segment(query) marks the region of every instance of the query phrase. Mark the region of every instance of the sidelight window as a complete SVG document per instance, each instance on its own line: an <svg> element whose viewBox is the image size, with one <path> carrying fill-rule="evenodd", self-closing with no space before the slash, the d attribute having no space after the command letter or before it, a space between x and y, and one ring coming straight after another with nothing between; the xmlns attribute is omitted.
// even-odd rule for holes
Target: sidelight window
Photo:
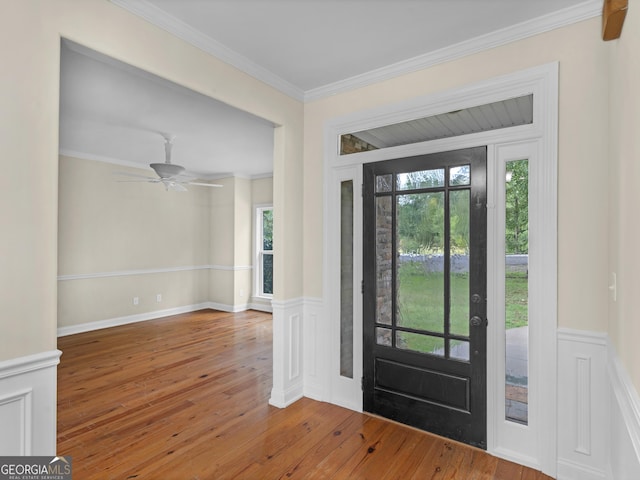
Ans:
<svg viewBox="0 0 640 480"><path fill-rule="evenodd" d="M507 420L523 424L528 424L528 359L529 355L528 348L529 318L528 310L529 296L529 264L528 177L528 160L506 161L505 178L505 269L505 384L505 416Z"/></svg>

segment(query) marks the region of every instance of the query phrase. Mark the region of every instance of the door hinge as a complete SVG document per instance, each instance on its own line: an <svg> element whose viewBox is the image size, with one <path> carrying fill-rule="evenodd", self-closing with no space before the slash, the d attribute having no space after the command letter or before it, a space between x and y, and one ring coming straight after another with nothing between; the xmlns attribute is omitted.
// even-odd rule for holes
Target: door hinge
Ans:
<svg viewBox="0 0 640 480"><path fill-rule="evenodd" d="M361 283L361 294L364 294L364 280L362 280Z"/></svg>
<svg viewBox="0 0 640 480"><path fill-rule="evenodd" d="M361 391L364 391L364 377L365 376L361 377Z"/></svg>

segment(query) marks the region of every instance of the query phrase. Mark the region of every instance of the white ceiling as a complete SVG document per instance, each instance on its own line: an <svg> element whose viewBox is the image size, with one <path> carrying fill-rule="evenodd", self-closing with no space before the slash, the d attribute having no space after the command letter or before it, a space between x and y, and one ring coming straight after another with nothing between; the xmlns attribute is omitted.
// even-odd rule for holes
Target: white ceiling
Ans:
<svg viewBox="0 0 640 480"><path fill-rule="evenodd" d="M332 93L336 88L347 87L401 71L419 68L427 64L470 53L598 15L602 12L603 0L110 0L115 3L295 97L307 99Z"/></svg>
<svg viewBox="0 0 640 480"><path fill-rule="evenodd" d="M601 0L110 0L119 5L297 99L309 101L482 50L599 15L602 8ZM172 160L207 179L233 174L252 177L272 172L273 125L260 119L64 40L62 55L60 153L141 166L164 159L163 140L158 132L176 135Z"/></svg>
<svg viewBox="0 0 640 480"><path fill-rule="evenodd" d="M172 162L183 166L190 172L202 178L218 178L233 175L252 177L269 175L272 171L273 147L273 124L210 98L65 40L61 51L60 119L60 152L67 155L144 168L152 163L165 161L164 134L175 136L173 143Z"/></svg>

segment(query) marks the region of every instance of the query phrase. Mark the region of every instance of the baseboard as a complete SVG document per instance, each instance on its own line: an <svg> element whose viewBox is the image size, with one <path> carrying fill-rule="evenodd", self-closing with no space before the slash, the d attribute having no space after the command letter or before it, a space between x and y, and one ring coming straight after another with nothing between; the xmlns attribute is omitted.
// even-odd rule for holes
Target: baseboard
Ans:
<svg viewBox="0 0 640 480"><path fill-rule="evenodd" d="M259 298L252 297L248 305L248 309L269 313L273 312L272 304L271 300L263 300Z"/></svg>
<svg viewBox="0 0 640 480"><path fill-rule="evenodd" d="M53 350L0 362L0 434L0 456L22 456L35 455L50 456L56 454L56 422L57 366L61 354L60 350Z"/></svg>
<svg viewBox="0 0 640 480"><path fill-rule="evenodd" d="M91 331L150 320L210 308L225 311L233 311L222 308L218 308L218 306L227 307L209 302L196 304L173 308L114 318L91 322L75 325L59 327L57 330L58 337Z"/></svg>
<svg viewBox="0 0 640 480"><path fill-rule="evenodd" d="M564 459L558 460L557 473L557 480L610 480L605 470L594 469L587 466Z"/></svg>
<svg viewBox="0 0 640 480"><path fill-rule="evenodd" d="M249 304L232 305L219 303L215 302L206 302L207 308L232 313L237 313L245 311L249 309Z"/></svg>
<svg viewBox="0 0 640 480"><path fill-rule="evenodd" d="M281 408L285 408L298 400L303 397L302 385L294 384L284 391L277 389L272 389L271 395L269 400L269 404L276 407Z"/></svg>

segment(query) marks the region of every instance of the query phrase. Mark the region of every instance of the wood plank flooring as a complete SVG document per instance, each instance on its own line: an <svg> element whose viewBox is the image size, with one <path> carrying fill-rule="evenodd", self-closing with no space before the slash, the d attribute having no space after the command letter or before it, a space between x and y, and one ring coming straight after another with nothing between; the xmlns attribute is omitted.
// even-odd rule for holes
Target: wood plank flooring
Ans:
<svg viewBox="0 0 640 480"><path fill-rule="evenodd" d="M63 352L58 371L58 454L72 456L75 479L380 479L549 480L541 473L493 457L482 451L379 418L304 398L283 410L268 405L272 375L271 350L272 336L271 315L252 311L236 314L204 310L193 313L59 338L58 346Z"/></svg>

